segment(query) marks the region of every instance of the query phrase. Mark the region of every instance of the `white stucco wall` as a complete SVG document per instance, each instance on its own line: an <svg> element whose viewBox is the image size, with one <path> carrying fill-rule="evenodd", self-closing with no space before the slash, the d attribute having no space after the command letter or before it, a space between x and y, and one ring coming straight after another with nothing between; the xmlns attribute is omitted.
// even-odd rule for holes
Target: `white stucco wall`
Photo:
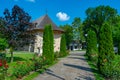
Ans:
<svg viewBox="0 0 120 80"><path fill-rule="evenodd" d="M43 33L41 32L39 32L35 34L36 37L34 47L34 52L37 53L41 54L42 52L43 39Z"/></svg>
<svg viewBox="0 0 120 80"><path fill-rule="evenodd" d="M61 34L54 34L54 52L59 52L60 50L60 44L61 38Z"/></svg>
<svg viewBox="0 0 120 80"><path fill-rule="evenodd" d="M36 36L34 47L34 52L39 54L42 55L43 50L42 45L43 47L43 33L41 32L39 32L35 34ZM61 38L61 34L54 34L54 52L58 51L59 53L60 49L60 44Z"/></svg>

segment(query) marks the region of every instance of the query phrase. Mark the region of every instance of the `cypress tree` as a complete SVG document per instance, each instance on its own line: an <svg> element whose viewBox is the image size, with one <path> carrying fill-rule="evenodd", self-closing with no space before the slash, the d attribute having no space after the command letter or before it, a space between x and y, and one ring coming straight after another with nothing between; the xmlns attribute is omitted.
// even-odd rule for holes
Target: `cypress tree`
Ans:
<svg viewBox="0 0 120 80"><path fill-rule="evenodd" d="M101 27L99 37L99 47L98 62L98 68L100 73L104 74L105 72L106 69L107 71L107 67L112 66L111 64L114 59L114 57L115 53L114 55L113 44L112 35L111 26L108 24L110 23L105 22Z"/></svg>
<svg viewBox="0 0 120 80"><path fill-rule="evenodd" d="M61 37L60 48L60 57L63 57L67 55L66 48L66 41L64 33Z"/></svg>
<svg viewBox="0 0 120 80"><path fill-rule="evenodd" d="M97 62L97 54L98 56L97 51L98 53L97 44L97 40L96 33L94 31L90 30L88 33L87 40L87 47L86 54L88 57L88 59L93 61Z"/></svg>
<svg viewBox="0 0 120 80"><path fill-rule="evenodd" d="M118 41L118 53L120 56L120 36L119 34Z"/></svg>
<svg viewBox="0 0 120 80"><path fill-rule="evenodd" d="M120 55L120 40L118 43L118 55Z"/></svg>
<svg viewBox="0 0 120 80"><path fill-rule="evenodd" d="M48 31L49 29L49 45L50 53L51 63L53 63L54 59L54 39L52 27L51 25L48 25L49 27Z"/></svg>
<svg viewBox="0 0 120 80"><path fill-rule="evenodd" d="M54 48L53 44L54 42L53 37L53 33L51 25L46 25L44 30L43 37L43 56L45 59L47 64L52 64L54 59Z"/></svg>

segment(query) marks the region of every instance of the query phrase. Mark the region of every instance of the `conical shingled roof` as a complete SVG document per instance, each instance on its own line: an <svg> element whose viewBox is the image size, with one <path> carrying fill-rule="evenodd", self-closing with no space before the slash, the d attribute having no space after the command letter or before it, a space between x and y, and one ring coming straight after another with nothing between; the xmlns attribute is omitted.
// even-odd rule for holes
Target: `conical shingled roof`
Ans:
<svg viewBox="0 0 120 80"><path fill-rule="evenodd" d="M47 14L43 16L42 17L37 19L38 20L36 20L32 22L36 24L36 25L34 29L37 29L44 30L44 27L49 24L53 25L52 26L52 29L56 31L60 31L63 32L63 30L61 28L57 27L57 25L51 20Z"/></svg>

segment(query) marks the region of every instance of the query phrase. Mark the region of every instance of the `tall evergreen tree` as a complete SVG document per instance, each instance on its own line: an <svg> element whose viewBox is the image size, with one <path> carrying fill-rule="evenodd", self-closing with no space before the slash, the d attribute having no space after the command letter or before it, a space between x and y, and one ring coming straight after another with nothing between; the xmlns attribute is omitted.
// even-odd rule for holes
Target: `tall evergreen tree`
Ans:
<svg viewBox="0 0 120 80"><path fill-rule="evenodd" d="M52 27L51 25L48 25L49 27L48 31L49 29L49 42L50 46L49 44L50 50L50 54L51 62L53 62L54 58L54 37Z"/></svg>
<svg viewBox="0 0 120 80"><path fill-rule="evenodd" d="M47 64L52 64L54 59L54 48L53 44L54 46L53 33L51 25L46 25L44 30L43 37L43 57L45 57Z"/></svg>
<svg viewBox="0 0 120 80"><path fill-rule="evenodd" d="M98 68L100 72L104 74L104 70L105 70L107 66L111 66L111 62L114 60L114 56L113 43L112 36L111 25L110 27L109 23L105 22L101 27L100 31L99 42L99 52L98 56L99 54L98 61Z"/></svg>
<svg viewBox="0 0 120 80"><path fill-rule="evenodd" d="M64 33L61 37L60 48L60 57L63 57L67 55L66 48L66 41Z"/></svg>
<svg viewBox="0 0 120 80"><path fill-rule="evenodd" d="M97 52L98 54L97 44L97 40L96 33L92 30L91 29L88 33L87 40L87 48L86 55L88 56L89 60L94 60L96 63L97 59L97 54L98 56Z"/></svg>

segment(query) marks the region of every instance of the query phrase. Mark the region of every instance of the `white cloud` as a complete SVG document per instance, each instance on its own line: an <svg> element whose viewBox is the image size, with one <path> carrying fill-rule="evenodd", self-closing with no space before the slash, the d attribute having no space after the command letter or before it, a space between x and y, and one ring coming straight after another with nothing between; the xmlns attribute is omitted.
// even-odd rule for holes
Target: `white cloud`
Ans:
<svg viewBox="0 0 120 80"><path fill-rule="evenodd" d="M25 0L31 2L35 2L35 0Z"/></svg>
<svg viewBox="0 0 120 80"><path fill-rule="evenodd" d="M66 13L62 12L58 12L56 15L56 17L58 17L60 21L66 21L70 19L70 15L69 17Z"/></svg>

